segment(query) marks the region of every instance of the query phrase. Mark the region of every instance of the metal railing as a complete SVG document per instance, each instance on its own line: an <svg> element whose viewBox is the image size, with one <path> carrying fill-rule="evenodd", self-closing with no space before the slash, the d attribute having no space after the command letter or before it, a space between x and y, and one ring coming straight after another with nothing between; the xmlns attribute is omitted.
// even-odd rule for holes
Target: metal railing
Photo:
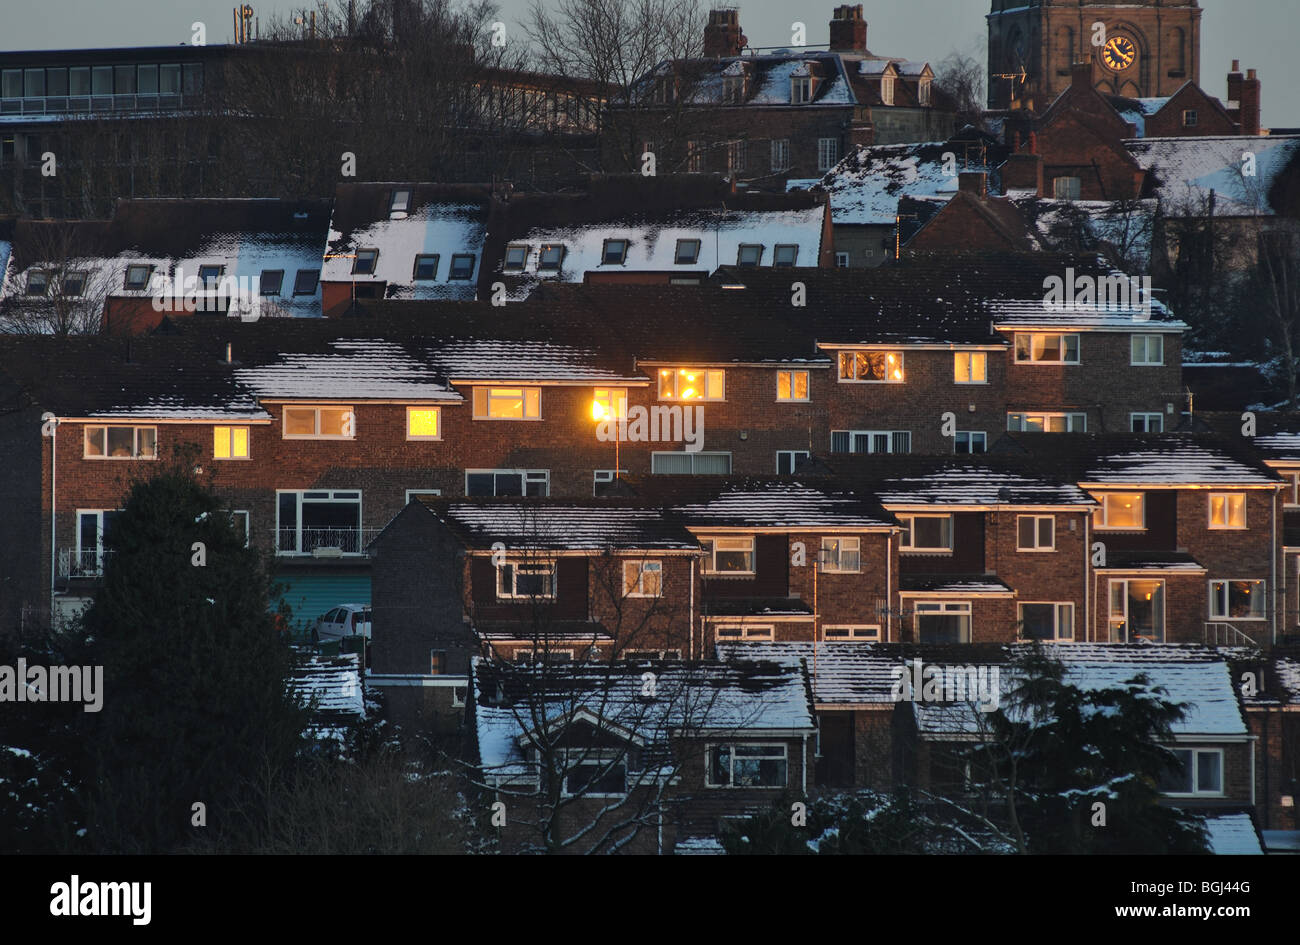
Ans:
<svg viewBox="0 0 1300 945"><path fill-rule="evenodd" d="M1218 621L1208 621L1205 625L1203 633L1203 642L1207 645L1213 646L1258 648L1259 644L1248 634L1229 623Z"/></svg>
<svg viewBox="0 0 1300 945"><path fill-rule="evenodd" d="M186 107L185 97L180 93L132 93L127 94L43 96L12 98L0 98L0 115L34 115L173 111ZM195 97L191 96L190 106L193 107Z"/></svg>
<svg viewBox="0 0 1300 945"><path fill-rule="evenodd" d="M114 552L91 549L60 548L57 552L57 577L62 580L77 578L96 578L102 576L104 563Z"/></svg>
<svg viewBox="0 0 1300 945"><path fill-rule="evenodd" d="M336 555L356 555L363 554L369 542L377 536L381 529L373 527L336 528L282 528L278 530L276 552L280 555L310 555L321 557Z"/></svg>

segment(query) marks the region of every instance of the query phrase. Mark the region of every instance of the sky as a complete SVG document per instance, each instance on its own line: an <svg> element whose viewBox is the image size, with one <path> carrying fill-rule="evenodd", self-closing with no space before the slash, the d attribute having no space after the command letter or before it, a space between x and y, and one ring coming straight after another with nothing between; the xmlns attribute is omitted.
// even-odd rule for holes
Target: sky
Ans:
<svg viewBox="0 0 1300 945"><path fill-rule="evenodd" d="M0 50L156 45L190 42L192 22L204 21L210 44L231 39L233 0L0 0ZM1234 57L1241 60L1242 69L1257 68L1263 84L1263 125L1300 127L1300 57L1293 52L1295 38L1300 35L1300 0L1202 0L1202 87L1221 100L1226 98L1226 75ZM869 28L868 44L874 53L937 62L956 49L982 60L988 0L862 0ZM785 46L791 43L791 23L804 21L809 45L826 44L831 11L841 0L812 4L802 0L744 0L730 3L701 1L707 5L739 7L742 27L752 46ZM509 37L523 34L512 27L525 19L531 0L497 0ZM315 2L300 0L250 0L260 18L286 14Z"/></svg>

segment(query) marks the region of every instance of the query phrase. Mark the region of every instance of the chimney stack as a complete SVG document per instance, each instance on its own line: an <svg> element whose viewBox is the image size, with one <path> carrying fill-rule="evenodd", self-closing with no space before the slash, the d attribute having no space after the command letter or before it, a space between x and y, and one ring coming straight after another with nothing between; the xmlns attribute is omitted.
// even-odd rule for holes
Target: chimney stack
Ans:
<svg viewBox="0 0 1300 945"><path fill-rule="evenodd" d="M1071 86L1077 89L1090 88L1094 87L1093 72L1093 63L1089 60L1073 63L1071 70Z"/></svg>
<svg viewBox="0 0 1300 945"><path fill-rule="evenodd" d="M1256 136L1261 135L1261 83L1257 75L1257 70L1252 68L1248 70L1241 88L1240 113L1241 135Z"/></svg>
<svg viewBox="0 0 1300 945"><path fill-rule="evenodd" d="M864 17L862 4L850 5L845 4L835 8L829 25L830 33L830 50L838 52L854 52L865 53L867 49L867 23Z"/></svg>
<svg viewBox="0 0 1300 945"><path fill-rule="evenodd" d="M979 198L987 197L987 174L981 171L961 171L958 176L958 191L968 193Z"/></svg>
<svg viewBox="0 0 1300 945"><path fill-rule="evenodd" d="M734 57L739 55L747 43L747 39L741 31L737 9L733 8L710 9L708 23L705 28L703 50L705 57L714 58Z"/></svg>

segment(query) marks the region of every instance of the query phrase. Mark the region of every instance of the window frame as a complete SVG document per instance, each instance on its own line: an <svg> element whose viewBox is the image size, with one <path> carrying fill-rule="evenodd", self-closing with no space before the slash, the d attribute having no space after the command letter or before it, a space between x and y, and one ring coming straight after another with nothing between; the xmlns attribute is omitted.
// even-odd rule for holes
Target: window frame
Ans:
<svg viewBox="0 0 1300 945"><path fill-rule="evenodd" d="M637 559L635 560L624 560L622 564L623 596L627 598L658 599L663 597L663 562L659 559ZM644 577L648 571L658 575L656 590L652 594L645 591L646 582ZM629 567L636 568L635 584L629 584Z"/></svg>
<svg viewBox="0 0 1300 945"><path fill-rule="evenodd" d="M355 405L333 404L308 405L304 404L283 404L282 409L282 439L305 440L353 440L357 438L357 429ZM291 434L286 431L289 411L314 411L314 428L316 432L312 434ZM322 425L322 411L342 411L344 419L343 428L346 429L349 415L352 420L352 432L339 434L321 433Z"/></svg>
<svg viewBox="0 0 1300 945"><path fill-rule="evenodd" d="M592 419L598 421L611 420L626 420L628 416L629 388L625 387L594 387L592 393ZM596 416L596 405L601 405L603 416Z"/></svg>
<svg viewBox="0 0 1300 945"><path fill-rule="evenodd" d="M558 569L556 559L531 558L522 560L508 558L505 562L494 566L495 573L496 600L556 600L558 596ZM541 593L519 593L518 582L522 568L529 574L540 573L543 568L548 576L548 591ZM510 581L511 589L507 591L504 585L506 569L510 570Z"/></svg>
<svg viewBox="0 0 1300 945"><path fill-rule="evenodd" d="M315 505L356 505L356 527L358 550L353 552L345 551L343 555L359 555L365 553L362 539L364 535L364 494L362 489L341 488L337 489L276 489L275 520L276 533L275 546L277 556L289 556L312 555L314 549L304 551L304 506L308 504ZM281 505L283 496L294 496L294 546L291 550L282 548L284 533L289 528L281 524ZM352 531L352 525L329 529L340 532Z"/></svg>
<svg viewBox="0 0 1300 945"><path fill-rule="evenodd" d="M441 489L423 488L409 489L404 490L404 495L405 499L404 506L410 504L414 497L424 495L429 495L441 497L442 493Z"/></svg>
<svg viewBox="0 0 1300 945"><path fill-rule="evenodd" d="M704 402L724 402L726 398L726 370L719 368L706 368L677 367L673 368L660 368L657 380L657 397L658 401L688 404ZM683 398L679 396L681 375L691 373L703 376L704 396ZM712 382L716 376L720 378L721 390L714 393ZM665 382L670 376L672 381L672 394L665 394Z"/></svg>
<svg viewBox="0 0 1300 945"><path fill-rule="evenodd" d="M861 536L822 536L821 547L818 559L818 570L824 574L862 574ZM846 554L856 555L856 565L852 567L844 567L844 558ZM833 566L827 543L835 543L834 560ZM846 545L853 546L851 550Z"/></svg>
<svg viewBox="0 0 1300 945"><path fill-rule="evenodd" d="M474 475L481 476L492 475L494 479L492 497L501 497L502 494L496 492L496 478L503 476L518 476L520 481L520 497L529 497L533 494L537 497L549 497L550 469L530 468L465 468L464 495L468 497L476 497L480 494L471 494L469 488L469 476ZM529 485L536 486L540 484L542 488L540 495L529 492Z"/></svg>
<svg viewBox="0 0 1300 945"><path fill-rule="evenodd" d="M840 149L840 139L836 137L820 137L818 141L818 170L828 171L834 168L841 160ZM828 161L827 154L832 156Z"/></svg>
<svg viewBox="0 0 1300 945"><path fill-rule="evenodd" d="M319 269L306 268L296 270L293 289L293 294L295 297L304 296L314 296L318 290L319 286ZM304 276L311 278L311 286L310 290L303 289L302 286Z"/></svg>
<svg viewBox="0 0 1300 945"><path fill-rule="evenodd" d="M1045 366L1077 366L1081 364L1081 334L1076 332L1014 332L1013 353L1014 363L1018 365ZM1058 338L1061 358L1052 360L1032 358L1034 338ZM1028 339L1026 350L1029 356L1022 358L1021 338ZM1073 339L1074 359L1068 357L1069 339Z"/></svg>
<svg viewBox="0 0 1300 945"><path fill-rule="evenodd" d="M702 240L698 239L684 238L680 238L676 240L674 252L674 265L697 265L702 245ZM682 250L684 245L688 246L693 245L695 251L687 258L683 258Z"/></svg>
<svg viewBox="0 0 1300 945"><path fill-rule="evenodd" d="M1145 492L1108 492L1097 495L1099 505L1094 514L1093 531L1143 531L1147 529ZM1111 500L1117 500L1124 497L1136 497L1141 515L1141 525L1117 525L1109 524L1110 514L1109 508Z"/></svg>
<svg viewBox="0 0 1300 945"><path fill-rule="evenodd" d="M79 574L96 575L102 574L106 555L104 544L105 528L104 515L109 514L120 515L123 509L76 508L75 526L76 542L75 540L76 569ZM92 550L82 546L82 517L94 514L96 521L96 543L94 548L95 564L93 568L83 568L84 554Z"/></svg>
<svg viewBox="0 0 1300 945"><path fill-rule="evenodd" d="M811 374L810 370L792 369L779 369L776 373L776 382L777 386L776 403L808 403L811 399L811 386L810 382ZM796 379L802 374L805 397L794 396L797 389ZM783 397L781 394L783 374L787 379L787 387L789 395Z"/></svg>
<svg viewBox="0 0 1300 945"><path fill-rule="evenodd" d="M847 455L909 455L911 451L911 431L901 430L836 430L832 429L830 449L832 454ZM860 452L853 449L858 437L865 438L868 447L875 447L877 437L883 437L889 448L883 452L872 448ZM837 434L847 437L849 449L844 451L835 451L835 443ZM907 449L900 451L894 449L896 437L907 437Z"/></svg>
<svg viewBox="0 0 1300 945"><path fill-rule="evenodd" d="M539 422L543 419L541 409L541 399L542 387L538 385L523 385L516 387L479 385L474 387L472 396L473 420L517 422ZM521 401L521 416L495 416L490 413L494 403L500 401ZM518 396L508 392L518 392ZM533 410L530 414L530 404Z"/></svg>
<svg viewBox="0 0 1300 945"><path fill-rule="evenodd" d="M1056 529L1056 516L1052 514L1018 514L1016 522L1016 552L1021 553L1048 553L1057 551L1055 543ZM1033 520L1033 545L1027 546L1022 543L1022 523L1026 520ZM1041 530L1043 522L1050 522L1051 536L1051 542L1048 546L1040 544L1041 538Z"/></svg>
<svg viewBox="0 0 1300 945"><path fill-rule="evenodd" d="M83 459L92 460L158 460L158 427L154 425L144 425L98 423L83 425ZM130 456L111 456L108 449L108 433L109 429L132 429L132 451ZM97 455L88 452L91 430L101 430L102 453ZM146 430L153 432L153 450L152 455L142 453L140 432Z"/></svg>
<svg viewBox="0 0 1300 945"><path fill-rule="evenodd" d="M508 243L506 248L505 254L503 258L503 271L512 272L522 271L526 268L531 249L530 244L520 243ZM518 253L522 251L522 256L517 263L512 263L511 258L512 253Z"/></svg>
<svg viewBox="0 0 1300 945"><path fill-rule="evenodd" d="M1226 797L1226 788L1225 767L1226 763L1225 750L1221 748L1176 746L1168 749L1178 756L1185 752L1190 755L1187 766L1191 788L1189 792L1160 790L1161 795L1168 797ZM1201 790L1199 756L1203 754L1214 755L1218 757L1218 771L1219 791Z"/></svg>
<svg viewBox="0 0 1300 945"><path fill-rule="evenodd" d="M1066 434L1087 432L1087 415L1085 411L1048 412L1034 411L1016 411L1007 413L1007 428L1008 432L1049 433ZM1065 421L1066 430L1062 431L1056 431L1050 430L1048 420L1061 419ZM1043 422L1042 429L1037 431L1026 428L1026 421L1032 418L1040 418ZM1076 419L1080 422L1078 429L1071 429ZM1014 418L1019 418L1019 426L1013 426Z"/></svg>
<svg viewBox="0 0 1300 945"><path fill-rule="evenodd" d="M219 424L213 426L213 461L222 461L247 460L251 459L251 427L246 425L235 425ZM218 455L217 444L222 429L226 431L225 437L228 453L224 456ZM236 437L239 430L243 430L245 451L242 455L236 452Z"/></svg>
<svg viewBox="0 0 1300 945"><path fill-rule="evenodd" d="M283 285L285 270L281 269L265 269L260 272L258 282L258 291L260 297L281 297L283 294ZM267 276L279 276L274 282L274 291L269 291Z"/></svg>
<svg viewBox="0 0 1300 945"><path fill-rule="evenodd" d="M145 263L130 263L125 267L123 285L124 291L147 291L155 265ZM137 285L131 281L131 271L144 269L144 277Z"/></svg>
<svg viewBox="0 0 1300 945"><path fill-rule="evenodd" d="M415 405L407 405L405 409L406 441L436 441L441 440L443 431L441 415L441 410L440 406ZM420 434L413 434L411 424L413 411L428 412L433 413L436 434L432 435Z"/></svg>
<svg viewBox="0 0 1300 945"><path fill-rule="evenodd" d="M907 383L907 373L905 351L901 349L846 349L837 352L837 381L842 384L887 384L900 385ZM874 355L876 354L883 356L884 373L888 376L890 359L897 357L897 370L903 376L896 378L861 378L859 370L860 363L859 355ZM845 375L846 358L853 368L850 376Z"/></svg>
<svg viewBox="0 0 1300 945"><path fill-rule="evenodd" d="M605 238L602 244L602 252L600 266L622 266L626 264L629 247L629 240L626 238ZM621 249L616 260L611 261L611 257L610 248L611 244L621 244Z"/></svg>
<svg viewBox="0 0 1300 945"><path fill-rule="evenodd" d="M859 643L880 642L882 625L858 624L832 624L822 626L822 636L823 642L845 643ZM843 637L839 636L837 632L848 632ZM866 634L860 633L860 631L870 631ZM834 632L837 636L831 636Z"/></svg>
<svg viewBox="0 0 1300 945"><path fill-rule="evenodd" d="M798 258L799 248L798 244L786 244L774 244L773 255L772 268L795 268L797 264ZM781 256L783 250L793 251L788 262L783 262Z"/></svg>
<svg viewBox="0 0 1300 945"><path fill-rule="evenodd" d="M415 255L413 263L412 274L412 282L419 282L436 281L438 276L438 271L440 267L440 254L434 253L420 253ZM420 275L421 264L422 260L432 260L432 269L429 275L425 276Z"/></svg>
<svg viewBox="0 0 1300 945"><path fill-rule="evenodd" d="M390 192L389 213L409 213L413 194L411 188L395 188Z"/></svg>
<svg viewBox="0 0 1300 945"><path fill-rule="evenodd" d="M732 451L701 450L699 451L652 451L651 456L651 475L729 475L733 474ZM692 469L689 473L675 473L655 471L655 462L659 456L670 456L674 457L685 456L690 457ZM695 471L697 460L703 457L718 457L724 455L727 459L727 471L723 473L703 473Z"/></svg>
<svg viewBox="0 0 1300 945"><path fill-rule="evenodd" d="M1076 641L1076 604L1071 601L1030 601L1017 601L1017 631L1019 640L1040 640L1050 643ZM1024 610L1025 606L1052 606L1053 629L1051 637L1033 637L1025 635L1024 626ZM1063 613L1069 614L1069 635L1062 635Z"/></svg>
<svg viewBox="0 0 1300 945"><path fill-rule="evenodd" d="M794 475L797 468L799 456L811 460L811 452L807 450L776 450L776 475ZM782 457L787 455L790 459L790 472L782 472Z"/></svg>
<svg viewBox="0 0 1300 945"><path fill-rule="evenodd" d="M1164 335L1157 333L1135 333L1130 336L1130 366L1164 366ZM1153 341L1158 342L1159 354L1159 360L1150 360L1150 349ZM1140 341L1143 353L1143 359L1139 360L1136 353Z"/></svg>
<svg viewBox="0 0 1300 945"><path fill-rule="evenodd" d="M782 742L757 743L753 742L716 742L706 743L704 754L706 788L721 790L783 790L789 787L790 771L789 746ZM771 755L750 755L742 756L763 761L777 761L776 748L780 751L779 759L783 776L780 784L768 784L736 783L736 760L738 753L734 750L741 747L749 749L767 749L771 751ZM726 783L713 783L715 758L713 752L724 749L728 752L728 769Z"/></svg>
<svg viewBox="0 0 1300 945"><path fill-rule="evenodd" d="M540 245L537 272L560 272L567 252L567 246L562 243L549 243ZM558 251L558 257L552 266L548 261L548 256Z"/></svg>
<svg viewBox="0 0 1300 945"><path fill-rule="evenodd" d="M738 245L736 266L739 268L759 268L762 264L762 260L765 250L765 245L757 243L742 243ZM746 250L750 251L757 250L757 255L752 263L745 261Z"/></svg>
<svg viewBox="0 0 1300 945"><path fill-rule="evenodd" d="M1152 642L1165 642L1168 636L1168 582L1163 578L1110 578L1107 582L1106 589L1107 601L1106 605L1108 638L1109 642L1132 643L1145 637L1135 637L1132 626L1132 613L1130 608L1131 584L1149 584L1155 587L1160 599L1159 623L1160 639ZM1118 615L1114 608L1116 586L1123 586L1123 613ZM1119 622L1126 626L1125 633L1128 639L1118 639L1117 632Z"/></svg>
<svg viewBox="0 0 1300 945"><path fill-rule="evenodd" d="M1139 433L1164 433L1164 413L1154 412L1133 412L1129 413L1130 423L1130 432ZM1144 428L1140 430L1135 428L1135 424L1140 418ZM1159 430L1152 429L1152 420L1157 422Z"/></svg>
<svg viewBox="0 0 1300 945"><path fill-rule="evenodd" d="M1248 494L1242 490L1232 492L1212 492L1207 494L1207 529L1214 531L1243 531L1249 528L1247 518ZM1225 524L1216 524L1215 520L1214 509L1216 498L1224 499ZM1240 500L1240 524L1232 524L1232 508L1233 500Z"/></svg>
<svg viewBox="0 0 1300 945"><path fill-rule="evenodd" d="M474 271L477 264L477 254L469 253L452 254L448 272L447 281L460 281L465 282L472 281L474 277ZM458 260L469 259L469 269L462 274L458 274Z"/></svg>
<svg viewBox="0 0 1300 945"><path fill-rule="evenodd" d="M1262 622L1268 619L1267 581L1263 579L1231 578L1227 579L1212 579L1207 582L1209 599L1207 614L1211 622ZM1258 600L1262 602L1258 616L1231 616L1232 603L1231 592L1232 586L1237 584L1250 584L1258 586L1258 597L1251 596L1250 601ZM1221 586L1223 594L1222 602L1229 613L1215 613L1217 599L1216 586Z"/></svg>
<svg viewBox="0 0 1300 945"><path fill-rule="evenodd" d="M377 266L380 252L378 248L372 247L363 247L355 249L353 257L352 275L375 276L377 272ZM363 268L363 258L369 258L368 268Z"/></svg>
<svg viewBox="0 0 1300 945"><path fill-rule="evenodd" d="M896 516L901 523L907 522L899 536L899 550L910 554L953 555L955 548L955 520L952 513L901 513ZM946 521L947 545L919 546L915 544L916 531L915 524L917 519Z"/></svg>
<svg viewBox="0 0 1300 945"><path fill-rule="evenodd" d="M960 431L954 431L953 444L954 455L982 455L988 453L988 438L987 431ZM958 448L961 437L966 437L967 450L963 452ZM981 446L978 451L973 448L977 438Z"/></svg>
<svg viewBox="0 0 1300 945"><path fill-rule="evenodd" d="M723 622L714 626L714 638L716 642L774 642L774 625L770 624L752 625Z"/></svg>
<svg viewBox="0 0 1300 945"><path fill-rule="evenodd" d="M756 576L756 535L707 535L699 537L699 541L706 554L701 562L701 574L712 577L735 577L748 578ZM717 570L718 542L729 542L733 544L747 544L747 548L734 548L726 549L726 553L738 553L747 555L749 568L745 570L735 570L721 571Z"/></svg>
<svg viewBox="0 0 1300 945"><path fill-rule="evenodd" d="M778 139L769 139L770 147L770 168L772 173L782 173L789 170L791 166L790 157L790 141L787 137Z"/></svg>
<svg viewBox="0 0 1300 945"><path fill-rule="evenodd" d="M972 351L968 352L956 351L954 355L954 383L958 385L985 385L989 384L988 375L988 353L983 351ZM962 379L960 367L962 358L966 359L967 369L966 374L968 379ZM974 369L976 363L981 364L980 379L974 379Z"/></svg>

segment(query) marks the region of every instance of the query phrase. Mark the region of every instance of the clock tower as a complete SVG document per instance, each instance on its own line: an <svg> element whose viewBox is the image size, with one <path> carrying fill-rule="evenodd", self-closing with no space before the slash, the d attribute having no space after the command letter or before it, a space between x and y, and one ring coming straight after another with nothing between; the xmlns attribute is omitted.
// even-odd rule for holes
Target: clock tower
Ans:
<svg viewBox="0 0 1300 945"><path fill-rule="evenodd" d="M1169 96L1187 81L1199 84L1201 15L1198 0L1127 0L1123 2L1095 2L1091 0L992 0L988 20L989 106L996 109L1019 108L1045 109L1070 82L1074 62L1091 62L1095 86L1102 92L1137 98Z"/></svg>

